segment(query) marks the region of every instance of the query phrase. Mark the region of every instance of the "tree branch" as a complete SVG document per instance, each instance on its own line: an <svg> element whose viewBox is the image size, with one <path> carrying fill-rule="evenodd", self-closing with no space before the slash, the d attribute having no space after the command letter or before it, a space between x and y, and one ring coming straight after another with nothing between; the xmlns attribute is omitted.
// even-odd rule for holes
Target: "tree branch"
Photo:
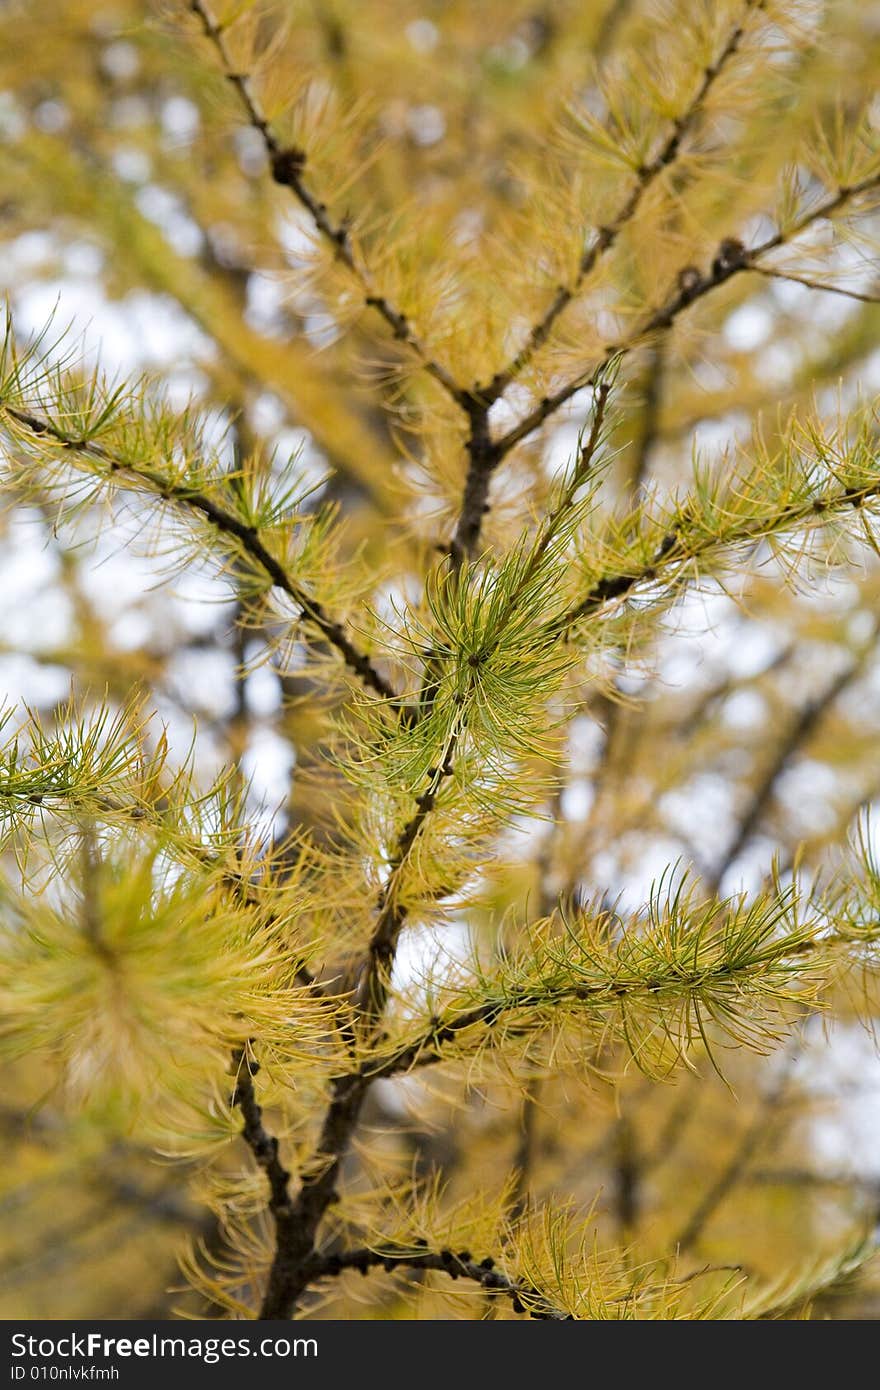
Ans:
<svg viewBox="0 0 880 1390"><path fill-rule="evenodd" d="M309 189L304 179L308 152L296 147L282 147L253 90L250 75L238 70L231 57L224 35L224 27L214 19L206 0L189 0L189 8L200 22L205 35L217 52L225 77L237 93L249 124L260 136L268 158L275 183L289 190L309 215L318 233L332 247L336 257L356 279L363 292L365 305L382 318L391 331L394 338L412 352L419 364L463 410L467 410L472 398L471 393L459 385L444 366L431 357L419 340L406 315L378 290L367 268L357 257L346 221L333 221L325 203Z"/></svg>
<svg viewBox="0 0 880 1390"><path fill-rule="evenodd" d="M36 438L52 440L66 450L93 458L105 465L112 476L125 475L153 495L199 514L224 534L234 537L248 556L258 564L275 587L287 594L302 612L303 619L340 655L347 666L359 677L363 684L400 713L403 707L395 690L338 622L290 576L282 564L265 546L256 528L247 524L209 497L186 485L173 483L152 469L138 468L115 458L100 445L91 440L72 437L46 419L0 401L0 413L4 413Z"/></svg>
<svg viewBox="0 0 880 1390"><path fill-rule="evenodd" d="M548 625L548 631L563 635L585 617L593 616L609 603L627 599L640 584L653 583L662 577L664 571L677 565L685 565L716 549L758 542L769 534L782 532L800 524L821 521L849 507L857 509L867 502L880 496L880 481L820 497L782 509L773 520L773 528L768 528L766 517L759 523L748 523L724 536L707 538L687 549L685 534L680 530L671 531L663 538L651 560L646 564L629 572L606 575L595 583L586 595L572 608Z"/></svg>
<svg viewBox="0 0 880 1390"><path fill-rule="evenodd" d="M864 304L880 305L880 294L859 292L846 287L828 284L802 275L768 266L752 265L750 269L766 278L794 283L812 290L836 294Z"/></svg>
<svg viewBox="0 0 880 1390"><path fill-rule="evenodd" d="M310 1270L318 1227L335 1196L336 1182L369 1089L376 1077L363 1068L333 1078L330 1098L314 1153L312 1170L304 1175L299 1194L289 1217L276 1223L276 1249L260 1316L264 1318L288 1318L312 1277ZM399 880L412 850L436 804L437 795L443 782L451 775L458 733L452 730L441 765L433 770L428 790L417 799L416 810L400 834L389 876L380 896L377 919L366 955L357 996L357 1030L368 1034L381 1019L386 1006L397 943L409 909L398 897Z"/></svg>
<svg viewBox="0 0 880 1390"><path fill-rule="evenodd" d="M749 15L765 8L766 0L745 0L742 16L733 27L718 57L704 71L699 87L687 107L673 123L670 132L655 156L637 170L635 186L610 222L600 227L591 246L582 256L575 279L568 285L561 286L542 317L532 328L524 345L506 367L499 371L484 388L474 393L489 403L495 402L520 374L547 340L556 322L577 296L584 282L635 216L645 194L658 177L677 161L683 141L695 124L714 85L740 47Z"/></svg>
<svg viewBox="0 0 880 1390"><path fill-rule="evenodd" d="M742 1176L754 1155L780 1125L779 1104L789 1083L791 1070L797 1057L797 1051L788 1053L779 1077L761 1098L757 1111L743 1133L728 1162L698 1202L673 1245L681 1254L691 1249L696 1243L709 1220Z"/></svg>
<svg viewBox="0 0 880 1390"><path fill-rule="evenodd" d="M366 1094L376 1077L371 1068L361 1068L335 1078L314 1157L315 1171L305 1177L290 1221L278 1225L275 1255L261 1317L287 1317L309 1282L309 1262L320 1223L335 1194L335 1186L343 1158L359 1120ZM437 804L439 793L454 771L454 761L464 727L459 721L451 726L438 765L431 771L426 789L416 799L415 810L400 833L386 882L380 894L375 925L369 942L355 1001L358 1013L355 1033L368 1036L381 1021L387 1003L392 970L400 935L410 910L399 894L400 883L411 854ZM510 616L551 543L561 519L587 475L600 440L609 390L606 382L598 387L592 429L561 499L548 518L508 607ZM429 668L423 684L423 697L434 678Z"/></svg>
<svg viewBox="0 0 880 1390"><path fill-rule="evenodd" d="M245 1047L241 1047L233 1053L232 1066L235 1082L230 1104L240 1109L243 1120L242 1134L257 1164L265 1175L269 1190L269 1210L276 1223L290 1212L289 1190L290 1174L280 1161L278 1140L266 1130L262 1120L262 1108L257 1102L253 1079L260 1065L249 1058Z"/></svg>
<svg viewBox="0 0 880 1390"><path fill-rule="evenodd" d="M470 432L467 443L468 466L462 502L450 549L456 567L475 553L488 503L489 484L496 467L510 448L512 435L493 442L488 425L488 409L518 377L550 335L557 320L576 298L583 283L637 213L643 197L658 176L676 161L684 138L693 126L712 87L740 46L747 12L763 9L766 0L746 0L744 17L735 26L715 63L705 69L700 85L689 106L673 124L671 131L654 158L638 170L635 186L610 223L601 227L591 247L582 256L574 282L560 287L543 317L533 326L523 347L505 368L499 371L485 387L476 386L468 399L459 402L470 418ZM616 354L610 349L605 363Z"/></svg>
<svg viewBox="0 0 880 1390"><path fill-rule="evenodd" d="M580 1003L598 1010L646 1000L655 1004L659 996L688 999L714 986L729 986L755 978L755 971L793 963L824 950L854 949L865 944L865 938L836 933L808 936L796 933L771 940L760 952L760 960L741 964L721 961L714 966L675 969L667 978L622 979L594 985L571 982L552 986L543 991L536 985L511 988L503 997L485 1000L458 1013L435 1016L426 1031L414 1040L406 1041L363 1063L360 1072L373 1080L405 1074L414 1069L476 1055L483 1046L498 1042L492 1031L500 1021L519 1012L531 1010L543 1020L547 1009L570 1003ZM470 1030L479 1028L472 1050L451 1056L444 1050L445 1044L458 1040ZM505 1038L526 1036L535 1030L534 1020L505 1029Z"/></svg>
<svg viewBox="0 0 880 1390"><path fill-rule="evenodd" d="M454 759L459 739L459 730L453 728L448 738L443 758L431 775L427 790L417 798L416 810L401 833L389 876L380 896L378 916L368 948L368 962L360 992L361 1006L367 1023L374 1023L381 1017L386 1003L391 969L399 936L410 910L398 895L399 881L413 847L420 836L427 820L435 808L438 795L444 782L452 775Z"/></svg>

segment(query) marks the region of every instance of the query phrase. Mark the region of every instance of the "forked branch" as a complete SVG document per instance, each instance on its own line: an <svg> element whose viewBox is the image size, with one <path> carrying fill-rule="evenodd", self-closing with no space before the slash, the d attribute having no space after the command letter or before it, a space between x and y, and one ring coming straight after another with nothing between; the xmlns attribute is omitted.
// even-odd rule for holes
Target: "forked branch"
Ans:
<svg viewBox="0 0 880 1390"><path fill-rule="evenodd" d="M304 622L339 653L345 663L360 679L365 687L399 710L398 694L375 665L369 655L358 646L339 621L332 617L320 601L309 595L265 545L257 529L193 486L174 482L153 468L135 466L116 457L95 440L69 435L50 420L7 403L0 402L0 411L36 441L50 441L69 453L83 455L102 465L111 477L121 477L153 496L201 516L222 533L235 539L250 559L257 563L274 587L284 592L301 611Z"/></svg>
<svg viewBox="0 0 880 1390"><path fill-rule="evenodd" d="M497 400L527 366L549 337L556 322L577 297L586 280L605 255L613 248L624 229L633 221L646 193L657 179L678 160L683 142L698 121L710 92L741 46L749 15L765 8L766 0L745 0L743 13L731 30L717 58L705 68L699 86L687 106L673 122L666 138L654 156L638 168L634 186L611 220L600 227L592 243L582 256L575 277L569 284L560 286L544 314L532 327L524 344L508 365L499 371L478 394L489 403Z"/></svg>

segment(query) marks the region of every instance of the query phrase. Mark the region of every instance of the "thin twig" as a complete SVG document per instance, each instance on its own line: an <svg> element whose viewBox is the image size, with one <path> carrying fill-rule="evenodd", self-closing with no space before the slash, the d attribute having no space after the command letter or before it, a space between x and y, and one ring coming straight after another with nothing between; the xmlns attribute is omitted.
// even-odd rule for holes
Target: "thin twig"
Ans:
<svg viewBox="0 0 880 1390"><path fill-rule="evenodd" d="M485 387L474 393L490 403L498 399L529 363L548 338L556 322L577 296L584 282L604 255L613 247L624 228L633 220L645 194L661 173L676 162L682 143L696 122L714 85L740 47L749 14L764 9L767 0L745 0L743 14L732 29L717 59L704 69L700 85L687 107L673 123L670 132L655 156L636 171L636 183L627 198L610 221L598 229L595 240L581 258L575 278L570 284L560 286L543 316L531 329L524 345L506 367L500 370Z"/></svg>
<svg viewBox="0 0 880 1390"><path fill-rule="evenodd" d="M441 1272L453 1279L465 1278L479 1284L485 1292L509 1298L515 1311L542 1320L573 1320L573 1316L558 1307L535 1287L522 1280L512 1279L496 1268L495 1262L490 1256L477 1262L466 1249L457 1253L447 1249L438 1252L395 1249L391 1247L375 1250L364 1247L356 1250L315 1257L311 1267L311 1280L337 1276L347 1270L356 1270L365 1276L372 1269L382 1268L388 1272L401 1268Z"/></svg>
<svg viewBox="0 0 880 1390"><path fill-rule="evenodd" d="M431 357L419 339L406 315L378 290L368 269L357 256L347 222L333 219L325 203L308 188L304 176L308 156L306 151L294 146L285 147L281 145L254 91L251 76L239 70L232 58L224 34L224 26L215 20L205 0L190 0L190 10L199 20L205 35L217 52L225 77L237 94L249 124L259 134L268 157L273 179L278 185L288 189L307 212L320 236L332 247L336 257L356 279L363 292L365 306L377 313L390 329L395 339L412 352L421 368L436 381L461 408L467 410L472 394L456 382L447 368Z"/></svg>
<svg viewBox="0 0 880 1390"><path fill-rule="evenodd" d="M468 465L461 507L449 549L456 568L475 554L488 504L489 487L492 475L501 460L521 435L514 437L515 431L493 442L488 425L488 409L518 377L550 335L557 320L576 298L583 284L604 255L614 246L619 236L635 216L643 197L657 177L677 160L683 140L695 122L714 83L738 49L744 33L745 16L733 29L717 61L705 69L699 88L690 104L676 121L656 156L638 169L635 186L612 220L598 229L594 242L582 256L574 281L560 287L542 318L532 328L524 345L506 367L497 372L486 386L478 386L458 402L470 417L470 433L466 444ZM746 12L763 8L766 0L746 0ZM616 354L609 350L603 365L607 365ZM580 385L595 384L602 369L589 381Z"/></svg>
<svg viewBox="0 0 880 1390"><path fill-rule="evenodd" d="M400 712L402 708L397 693L364 651L359 648L340 623L331 616L320 602L309 595L288 573L284 566L265 546L257 530L191 486L171 481L152 469L136 467L116 458L95 441L70 436L47 419L0 401L0 411L37 438L50 439L67 450L93 458L105 465L111 475L128 477L162 500L173 503L201 515L223 533L234 537L248 556L258 564L274 586L287 594L301 611L303 620L318 632L323 639L341 655L346 665L357 674L364 685Z"/></svg>
<svg viewBox="0 0 880 1390"><path fill-rule="evenodd" d="M308 1262L320 1222L333 1199L339 1171L359 1119L366 1095L376 1076L371 1067L362 1068L335 1078L314 1156L315 1170L304 1178L290 1222L278 1226L275 1254L261 1316L288 1316L309 1282ZM355 1002L357 1014L354 1032L367 1037L378 1026L385 1012L398 941L411 909L399 891L413 851L436 808L440 792L454 771L455 758L464 730L464 713L451 727L436 767L431 770L425 790L416 798L415 809L399 835L385 885L380 894L376 919L362 967ZM592 429L558 505L546 520L537 543L508 605L508 621L513 615L529 581L552 542L560 522L589 471L600 440L609 388L604 382L598 388ZM427 699L433 675L430 665L426 670L422 693Z"/></svg>
<svg viewBox="0 0 880 1390"><path fill-rule="evenodd" d="M770 279L786 281L800 285L808 289L836 294L866 304L880 304L880 294L859 292L846 287L824 283L805 276L767 266L754 265L749 268L756 273Z"/></svg>

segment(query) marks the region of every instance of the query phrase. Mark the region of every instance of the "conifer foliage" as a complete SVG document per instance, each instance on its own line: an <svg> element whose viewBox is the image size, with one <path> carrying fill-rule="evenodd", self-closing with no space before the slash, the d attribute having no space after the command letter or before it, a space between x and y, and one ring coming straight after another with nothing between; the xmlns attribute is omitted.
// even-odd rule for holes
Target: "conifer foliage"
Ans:
<svg viewBox="0 0 880 1390"><path fill-rule="evenodd" d="M880 10L872 0L602 0L601 4L250 0L60 0L51 15L23 0L0 7L1 230L9 267L0 373L4 537L18 585L42 565L46 591L3 606L0 655L14 686L0 735L0 1046L4 1060L3 1295L13 1314L242 1317L777 1318L875 1312L875 1176L857 1154L870 1125L880 906L870 806L880 792L876 706L880 519L877 409ZM90 300L84 337L67 321L71 287ZM120 355L105 324L135 322L141 339Z"/></svg>

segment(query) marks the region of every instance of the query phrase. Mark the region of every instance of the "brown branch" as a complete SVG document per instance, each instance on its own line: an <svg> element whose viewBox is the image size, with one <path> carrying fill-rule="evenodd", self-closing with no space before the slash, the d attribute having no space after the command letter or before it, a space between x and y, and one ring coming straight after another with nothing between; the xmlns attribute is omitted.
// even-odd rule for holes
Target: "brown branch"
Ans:
<svg viewBox="0 0 880 1390"><path fill-rule="evenodd" d="M364 1247L355 1250L315 1257L311 1267L311 1279L337 1277L346 1270L356 1270L365 1276L371 1269L382 1268L388 1272L401 1268L444 1273L451 1279L465 1278L479 1284L486 1293L509 1298L515 1311L540 1320L574 1320L573 1315L562 1310L531 1284L521 1280L512 1279L497 1269L491 1256L477 1262L466 1249L457 1253L447 1249L436 1252L389 1248L374 1250Z"/></svg>
<svg viewBox="0 0 880 1390"><path fill-rule="evenodd" d="M482 1040L489 1039L496 1023L503 1017L520 1009L539 1006L548 1001L547 997L523 990L502 1000L486 1001L449 1018L435 1017L424 1034L413 1041L403 1043L371 1061L363 1063L361 1070L373 1080L405 1074L413 1069L436 1064L449 1059L443 1051L445 1044L455 1041L472 1028L480 1027ZM557 1003L578 999L595 1001L608 992L603 988L589 989L573 985L568 989L557 991L552 1002ZM516 1036L529 1031L527 1024L523 1029L510 1030L507 1036ZM630 991L620 990L611 998L619 998Z"/></svg>
<svg viewBox="0 0 880 1390"><path fill-rule="evenodd" d="M460 511L450 545L450 553L454 568L459 569L465 560L476 552L485 515L488 510L488 496L491 477L499 461L499 457L491 440L488 421L488 405L475 399L468 408L470 427L466 444L467 470Z"/></svg>
<svg viewBox="0 0 880 1390"><path fill-rule="evenodd" d="M717 547L722 549L743 544L757 543L768 534L765 522L752 522L724 536L707 538L689 550L685 548L686 537L679 531L671 531L661 541L653 557L644 565L631 571L603 576L576 605L548 625L548 631L563 635L585 617L592 616L608 604L627 599L639 585L656 582L667 568L677 565L684 566ZM773 534L813 520L817 522L848 507L857 508L880 496L880 481L784 508L774 520Z"/></svg>
<svg viewBox="0 0 880 1390"><path fill-rule="evenodd" d="M578 391L594 384L615 358L627 355L660 331L671 327L689 307L740 273L756 269L756 263L771 252L788 243L818 220L829 217L856 198L880 186L880 175L876 173L853 185L841 187L827 200L802 217L785 231L780 231L749 251L735 238L726 238L721 242L709 272L701 273L696 267L688 266L680 271L676 289L662 306L648 313L638 328L624 339L607 347L598 365L575 378L542 399L539 404L505 434L491 443L494 466L516 445L538 428Z"/></svg>
<svg viewBox="0 0 880 1390"><path fill-rule="evenodd" d="M765 8L766 0L745 0L743 14L731 31L717 59L705 68L697 91L684 111L673 123L671 130L655 156L637 170L634 187L611 221L599 228L594 241L581 258L575 278L570 284L560 286L544 315L532 328L525 343L509 364L494 376L485 388L475 393L488 403L494 402L520 374L547 340L556 322L577 296L584 282L604 255L613 247L622 232L634 218L645 194L657 178L677 160L683 141L693 127L713 86L740 47L748 16Z"/></svg>
<svg viewBox="0 0 880 1390"><path fill-rule="evenodd" d="M332 647L338 652L347 666L358 675L364 686L391 704L397 713L402 713L403 707L395 690L373 664L369 656L358 647L339 622L332 617L318 600L311 597L287 572L283 565L264 545L256 528L244 522L210 498L187 485L172 482L154 470L136 467L119 460L94 441L70 436L46 419L0 401L0 411L37 438L50 439L65 449L91 457L104 464L112 476L124 475L164 500L198 513L224 534L234 537L248 556L258 564L275 587L287 594L301 611L303 618Z"/></svg>
<svg viewBox="0 0 880 1390"><path fill-rule="evenodd" d="M258 1166L264 1172L269 1190L269 1210L277 1225L290 1211L289 1188L290 1174L280 1161L278 1140L266 1130L262 1118L262 1108L257 1102L253 1078L259 1070L259 1064L249 1057L246 1048L242 1047L233 1052L232 1066L235 1082L230 1104L240 1109L243 1120L242 1134Z"/></svg>
<svg viewBox="0 0 880 1390"><path fill-rule="evenodd" d="M336 257L356 279L363 292L365 305L383 319L395 339L412 352L419 364L463 410L468 410L473 394L459 385L444 366L431 357L419 340L407 316L378 290L367 268L357 256L346 220L334 221L324 202L310 190L303 177L307 162L307 152L297 147L281 145L253 90L251 77L246 73L239 71L231 56L224 34L224 26L215 20L205 0L189 0L189 7L218 55L225 77L237 94L248 122L261 138L275 183L287 189L307 212L320 236L331 246Z"/></svg>
<svg viewBox="0 0 880 1390"><path fill-rule="evenodd" d="M740 1180L753 1157L782 1123L779 1112L779 1104L789 1083L791 1070L798 1056L798 1051L789 1051L779 1077L761 1098L758 1109L742 1135L729 1160L698 1202L673 1245L681 1255L695 1245L712 1216Z"/></svg>
<svg viewBox="0 0 880 1390"><path fill-rule="evenodd" d="M809 289L839 295L866 304L880 304L880 294L863 293L845 287L829 284L791 272L767 266L753 265L750 269L766 278L785 281L797 284Z"/></svg>
<svg viewBox="0 0 880 1390"><path fill-rule="evenodd" d="M874 636L854 661L838 674L817 698L807 702L797 714L784 738L780 741L770 762L754 791L733 839L707 885L708 894L715 896L726 873L737 860L757 828L773 796L781 778L800 749L806 744L830 709L860 675L876 641L878 623L874 625Z"/></svg>
<svg viewBox="0 0 880 1390"><path fill-rule="evenodd" d="M499 458L489 438L486 412L479 416L472 414L472 425L475 430L479 419L479 449L474 450L475 437L472 433L468 448L470 461L462 508L450 549L454 568L458 569L466 557L473 555L479 542L483 520L489 509L487 500L490 477ZM590 436L582 443L571 477L554 509L545 520L527 570L511 602L511 612L519 596L533 575L552 542L560 521L572 506L577 491L590 475L601 439L610 390L610 385L597 374Z"/></svg>
<svg viewBox="0 0 880 1390"><path fill-rule="evenodd" d="M561 286L542 319L533 327L526 342L515 358L484 387L477 387L459 402L471 421L467 446L468 466L460 511L449 550L456 568L476 552L485 515L488 510L489 487L494 470L519 437L512 431L498 440L491 439L487 411L517 377L548 338L557 319L576 298L584 282L605 253L613 247L622 231L633 219L645 193L657 177L675 162L683 140L697 118L712 86L738 48L744 33L744 20L734 27L717 61L704 71L700 87L684 113L674 122L672 130L654 158L639 169L634 188L611 222L600 228L592 246L583 255L573 284ZM595 384L618 350L610 348L600 369L580 386ZM746 0L746 11L762 9L766 0Z"/></svg>

